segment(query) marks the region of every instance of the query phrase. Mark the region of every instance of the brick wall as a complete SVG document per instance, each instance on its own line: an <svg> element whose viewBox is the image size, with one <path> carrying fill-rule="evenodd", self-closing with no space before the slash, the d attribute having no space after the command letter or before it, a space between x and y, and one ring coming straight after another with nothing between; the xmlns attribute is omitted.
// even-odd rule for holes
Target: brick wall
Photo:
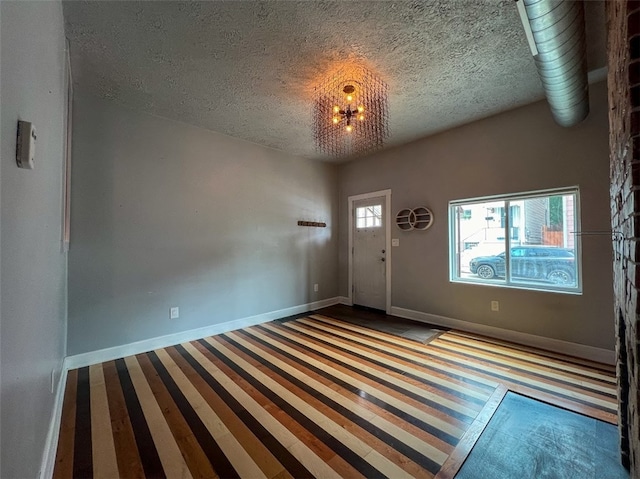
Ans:
<svg viewBox="0 0 640 479"><path fill-rule="evenodd" d="M617 346L618 389L620 404L619 424L622 461L630 470L632 479L640 478L640 407L639 379L640 339L638 290L640 286L640 0L610 0L606 2L608 30L608 83L609 97L611 202L614 254L614 285Z"/></svg>

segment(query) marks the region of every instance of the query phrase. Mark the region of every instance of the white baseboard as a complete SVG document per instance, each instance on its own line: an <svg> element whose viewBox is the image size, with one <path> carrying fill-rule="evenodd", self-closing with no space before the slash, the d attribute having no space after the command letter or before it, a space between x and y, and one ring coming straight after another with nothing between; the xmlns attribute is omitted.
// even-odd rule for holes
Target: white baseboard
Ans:
<svg viewBox="0 0 640 479"><path fill-rule="evenodd" d="M61 362L60 369L60 374L55 395L53 408L50 422L45 444L39 478L42 479L48 479L52 478L54 470L61 419L66 382L68 369L65 365L66 360Z"/></svg>
<svg viewBox="0 0 640 479"><path fill-rule="evenodd" d="M615 351L580 344L511 330L504 329L428 313L421 312L392 306L391 311L392 315L435 325L478 334L563 354L611 365L615 365Z"/></svg>
<svg viewBox="0 0 640 479"><path fill-rule="evenodd" d="M223 333L302 313L334 305L339 303L339 298L335 297L319 301L304 304L270 312L217 324L135 342L122 345L70 356L65 359L65 368L74 369L120 358L199 339L209 336Z"/></svg>
<svg viewBox="0 0 640 479"><path fill-rule="evenodd" d="M352 306L352 302L349 297L342 296L338 296L340 297L337 297L338 301L338 304Z"/></svg>

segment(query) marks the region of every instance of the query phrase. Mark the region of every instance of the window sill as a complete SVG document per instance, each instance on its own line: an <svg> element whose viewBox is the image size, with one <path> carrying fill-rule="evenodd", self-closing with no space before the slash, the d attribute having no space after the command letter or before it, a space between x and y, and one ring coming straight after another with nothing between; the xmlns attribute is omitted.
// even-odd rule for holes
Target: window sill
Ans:
<svg viewBox="0 0 640 479"><path fill-rule="evenodd" d="M556 293L577 296L581 296L583 293L582 288L578 287L569 289L565 288L555 288L550 285L532 285L516 283L497 282L479 281L471 279L454 279L450 278L450 283L480 286L495 288L495 287L500 288L513 289L549 293Z"/></svg>

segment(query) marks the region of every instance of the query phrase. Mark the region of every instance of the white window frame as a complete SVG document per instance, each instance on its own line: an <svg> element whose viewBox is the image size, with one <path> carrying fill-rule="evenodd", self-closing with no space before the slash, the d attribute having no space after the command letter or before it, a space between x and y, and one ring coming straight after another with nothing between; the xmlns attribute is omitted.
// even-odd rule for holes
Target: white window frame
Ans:
<svg viewBox="0 0 640 479"><path fill-rule="evenodd" d="M581 226L580 193L578 186L568 187L508 194L462 199L449 201L449 281L455 283L472 284L493 287L519 289L578 295L582 294L582 268L581 237L579 233ZM511 279L509 274L510 268L510 202L520 200L558 195L574 195L575 231L569 231L565 233L574 235L574 252L576 272L576 283L574 287L558 286L551 284L542 283L538 285ZM457 273L457 258L456 253L458 232L456 226L455 211L457 207L472 203L492 202L490 201L505 201L505 217L504 234L505 268L505 279L499 283L479 278L470 278L460 277Z"/></svg>

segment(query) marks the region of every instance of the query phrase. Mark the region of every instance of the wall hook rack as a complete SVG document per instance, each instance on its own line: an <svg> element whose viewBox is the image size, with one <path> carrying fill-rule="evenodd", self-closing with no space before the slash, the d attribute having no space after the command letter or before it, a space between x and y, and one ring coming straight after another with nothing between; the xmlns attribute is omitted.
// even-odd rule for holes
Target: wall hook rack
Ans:
<svg viewBox="0 0 640 479"><path fill-rule="evenodd" d="M298 226L318 227L326 227L326 223L324 222L301 221L300 221L297 222Z"/></svg>

